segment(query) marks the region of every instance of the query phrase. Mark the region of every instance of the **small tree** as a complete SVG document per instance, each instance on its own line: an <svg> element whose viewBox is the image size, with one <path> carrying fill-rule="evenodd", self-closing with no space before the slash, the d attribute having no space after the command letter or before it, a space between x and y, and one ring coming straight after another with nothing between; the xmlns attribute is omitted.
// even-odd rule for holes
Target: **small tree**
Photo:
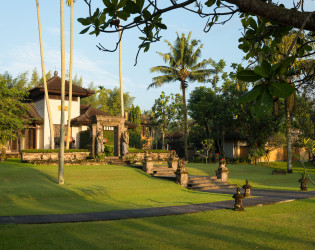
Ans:
<svg viewBox="0 0 315 250"><path fill-rule="evenodd" d="M1 149L5 148L6 143L12 139L16 138L19 131L23 130L28 120L24 119L27 109L26 105L20 102L25 98L25 92L21 91L16 88L8 88L6 83L4 81L0 81L0 145Z"/></svg>
<svg viewBox="0 0 315 250"><path fill-rule="evenodd" d="M208 161L209 153L212 147L213 147L213 143L214 143L213 139L206 139L200 143L202 144L204 151L205 149L206 155L205 153L206 163L208 163Z"/></svg>

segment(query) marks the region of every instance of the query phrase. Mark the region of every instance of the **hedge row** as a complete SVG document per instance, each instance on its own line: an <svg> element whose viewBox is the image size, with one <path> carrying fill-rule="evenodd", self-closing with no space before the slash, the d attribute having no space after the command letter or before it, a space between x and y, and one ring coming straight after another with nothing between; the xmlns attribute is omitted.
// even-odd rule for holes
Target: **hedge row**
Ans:
<svg viewBox="0 0 315 250"><path fill-rule="evenodd" d="M22 150L22 152L29 153L50 153L59 152L59 149L24 149L26 150ZM89 152L89 150L87 149L65 149L65 153L76 152Z"/></svg>

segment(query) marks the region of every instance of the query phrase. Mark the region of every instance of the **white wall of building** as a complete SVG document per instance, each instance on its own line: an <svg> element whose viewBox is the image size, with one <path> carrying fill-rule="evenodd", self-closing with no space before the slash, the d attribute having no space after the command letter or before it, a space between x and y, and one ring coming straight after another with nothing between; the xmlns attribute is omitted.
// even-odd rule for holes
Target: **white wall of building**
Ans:
<svg viewBox="0 0 315 250"><path fill-rule="evenodd" d="M46 150L50 148L50 134L49 121L47 109L45 100L41 100L35 103L35 105L36 109L41 116L42 116L44 120L43 137L43 146ZM57 100L51 99L49 100L51 109L53 124L59 125L60 124L61 112L61 100ZM72 101L71 119L80 115L80 99L79 97L77 101ZM67 124L68 120L68 111L64 111L65 119L65 125ZM68 110L69 101L65 101L65 109ZM72 131L72 135L75 139L76 133L75 135Z"/></svg>

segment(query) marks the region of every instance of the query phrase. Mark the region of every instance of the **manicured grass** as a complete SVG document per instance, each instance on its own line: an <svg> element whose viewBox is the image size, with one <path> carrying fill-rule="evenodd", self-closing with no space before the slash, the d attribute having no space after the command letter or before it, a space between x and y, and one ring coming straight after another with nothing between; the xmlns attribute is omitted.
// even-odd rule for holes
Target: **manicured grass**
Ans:
<svg viewBox="0 0 315 250"><path fill-rule="evenodd" d="M315 204L315 199L306 199L292 202L260 207L246 208L244 212L236 212L232 210L223 210L204 212L194 214L113 221L86 223L76 223L33 225L0 225L0 241L3 249L123 249L314 249L315 243L315 228L314 224L315 218L314 208Z"/></svg>
<svg viewBox="0 0 315 250"><path fill-rule="evenodd" d="M253 188L275 189L292 190L299 190L300 184L298 181L301 177L301 173L305 171L300 167L298 162L294 163L293 168L293 173L284 175L272 175L272 170L277 169L286 169L286 162L277 162L275 163L270 163L270 166L254 165L244 165L228 164L227 166L229 170L229 183L233 184L237 184L238 186L242 186L245 184L245 180L248 179ZM216 164L211 164L189 163L187 167L189 174L194 175L215 175L215 171L218 167L218 163ZM315 170L313 165L308 164L307 168L309 169L310 175L313 180L315 180ZM309 190L315 190L315 186L309 182L307 186L308 186Z"/></svg>
<svg viewBox="0 0 315 250"><path fill-rule="evenodd" d="M54 214L88 212L97 212L114 210L177 205L193 204L232 199L230 195L222 195L190 191L170 181L152 177L137 169L124 166L113 166L109 165L97 166L65 166L65 185L57 185L57 178L58 166L38 166L30 164L20 163L18 159L9 159L8 161L0 163L0 215Z"/></svg>

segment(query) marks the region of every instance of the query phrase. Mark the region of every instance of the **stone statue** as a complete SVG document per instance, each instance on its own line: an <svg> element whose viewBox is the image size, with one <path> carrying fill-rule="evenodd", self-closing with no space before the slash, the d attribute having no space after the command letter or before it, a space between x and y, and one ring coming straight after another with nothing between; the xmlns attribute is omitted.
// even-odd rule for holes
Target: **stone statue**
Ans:
<svg viewBox="0 0 315 250"><path fill-rule="evenodd" d="M104 153L104 142L103 135L102 131L98 131L97 133L96 140L96 154L98 155Z"/></svg>
<svg viewBox="0 0 315 250"><path fill-rule="evenodd" d="M127 154L128 153L129 141L129 136L127 131L125 131L122 137L122 154L123 156Z"/></svg>

